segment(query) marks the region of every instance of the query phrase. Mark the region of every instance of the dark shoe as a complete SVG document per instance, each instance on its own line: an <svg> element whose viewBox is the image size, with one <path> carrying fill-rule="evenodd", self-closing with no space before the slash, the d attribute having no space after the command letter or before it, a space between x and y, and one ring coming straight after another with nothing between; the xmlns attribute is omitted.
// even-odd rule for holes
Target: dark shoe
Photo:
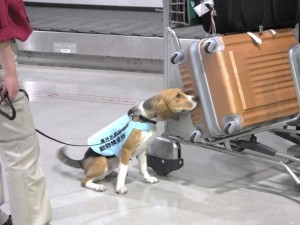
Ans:
<svg viewBox="0 0 300 225"><path fill-rule="evenodd" d="M3 225L13 225L11 216L10 214L7 220Z"/></svg>

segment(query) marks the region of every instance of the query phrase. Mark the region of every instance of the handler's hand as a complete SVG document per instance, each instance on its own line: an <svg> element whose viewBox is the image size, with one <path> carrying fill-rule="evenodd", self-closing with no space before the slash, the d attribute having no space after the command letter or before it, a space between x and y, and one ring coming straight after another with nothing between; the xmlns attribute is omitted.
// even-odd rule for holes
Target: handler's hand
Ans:
<svg viewBox="0 0 300 225"><path fill-rule="evenodd" d="M2 67L4 71L3 82L3 88L1 92L2 97L3 95L4 97L7 92L10 99L10 100L14 100L19 90L19 86L15 61L13 55L10 43L10 41L5 41L7 42L0 42L0 64Z"/></svg>
<svg viewBox="0 0 300 225"><path fill-rule="evenodd" d="M8 97L13 101L15 98L19 90L19 84L16 72L15 73L7 74L4 75L3 82L3 88L1 92L2 97L3 96L7 93L8 93Z"/></svg>

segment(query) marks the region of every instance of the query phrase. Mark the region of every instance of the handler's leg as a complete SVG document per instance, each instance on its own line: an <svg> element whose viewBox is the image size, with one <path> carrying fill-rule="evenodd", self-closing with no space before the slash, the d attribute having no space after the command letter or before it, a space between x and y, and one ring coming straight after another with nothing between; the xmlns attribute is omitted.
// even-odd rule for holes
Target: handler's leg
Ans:
<svg viewBox="0 0 300 225"><path fill-rule="evenodd" d="M14 103L17 113L15 120L9 121L1 115L0 118L0 126L1 130L0 141L0 151L6 176L11 212L14 225L44 225L50 222L52 216L49 198L46 188L46 182L38 161L40 151L38 139L36 135L28 101L23 93L19 93ZM9 109L2 106L0 106L1 110L9 111Z"/></svg>
<svg viewBox="0 0 300 225"><path fill-rule="evenodd" d="M2 174L1 161L0 164L0 207L3 203L4 205L5 199L4 194L3 181Z"/></svg>
<svg viewBox="0 0 300 225"><path fill-rule="evenodd" d="M3 180L2 177L1 162L0 165L0 208L3 203L4 205L5 200L4 195ZM5 213L0 209L0 224L4 224L7 220L8 219L8 215Z"/></svg>

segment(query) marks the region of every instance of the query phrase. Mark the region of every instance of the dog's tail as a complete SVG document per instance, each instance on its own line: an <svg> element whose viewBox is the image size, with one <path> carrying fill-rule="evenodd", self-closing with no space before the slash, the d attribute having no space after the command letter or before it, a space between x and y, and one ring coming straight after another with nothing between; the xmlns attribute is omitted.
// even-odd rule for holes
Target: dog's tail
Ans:
<svg viewBox="0 0 300 225"><path fill-rule="evenodd" d="M63 163L71 167L76 168L82 168L82 160L78 160L72 159L68 156L67 156L65 152L66 152L66 148L67 149L65 145L59 148L57 153L56 156L58 159L59 160Z"/></svg>

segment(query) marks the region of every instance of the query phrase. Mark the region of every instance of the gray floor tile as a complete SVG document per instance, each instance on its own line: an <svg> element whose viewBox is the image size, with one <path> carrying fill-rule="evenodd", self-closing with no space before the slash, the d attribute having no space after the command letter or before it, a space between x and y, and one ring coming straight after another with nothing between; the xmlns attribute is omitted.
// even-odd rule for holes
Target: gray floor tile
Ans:
<svg viewBox="0 0 300 225"><path fill-rule="evenodd" d="M107 188L106 192L100 193L82 188L79 182L83 175L83 171L68 167L62 164L54 157L59 144L40 136L40 141L42 150L40 160L47 179L54 215L52 225L98 225L102 224L139 225L155 224L174 225L190 224L191 225L294 225L299 224L300 216L299 211L300 195L298 189L288 175L277 168L205 149L183 145L182 152L185 163L184 167L165 176L157 176L161 182L153 185L144 183L138 171L136 159L132 161L127 179L128 194L124 196L115 194L114 189L116 178L112 177L103 181ZM31 66L19 65L19 73L30 96L32 109L37 128L50 135L66 142L84 144L89 136L120 116L126 113L129 108L156 93L163 88L163 76L158 74L144 74L124 72L80 69ZM268 133L264 133L258 136L271 144L283 149L291 145L288 141L284 141ZM70 147L67 152L74 158L81 158L85 151L85 147ZM163 132L163 125L159 124L159 132ZM156 175L150 168L150 173Z"/></svg>

